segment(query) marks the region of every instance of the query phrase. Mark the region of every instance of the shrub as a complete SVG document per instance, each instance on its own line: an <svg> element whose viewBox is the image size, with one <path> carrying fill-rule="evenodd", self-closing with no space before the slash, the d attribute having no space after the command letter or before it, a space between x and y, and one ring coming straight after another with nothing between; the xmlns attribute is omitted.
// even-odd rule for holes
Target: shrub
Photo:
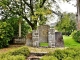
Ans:
<svg viewBox="0 0 80 60"><path fill-rule="evenodd" d="M74 35L74 34L78 31L74 30L71 34L72 38Z"/></svg>
<svg viewBox="0 0 80 60"><path fill-rule="evenodd" d="M44 56L39 60L58 60L56 57L52 56Z"/></svg>
<svg viewBox="0 0 80 60"><path fill-rule="evenodd" d="M62 60L62 59L67 57L67 56L64 52L63 50L56 50L53 54L53 56L57 57L57 59Z"/></svg>
<svg viewBox="0 0 80 60"><path fill-rule="evenodd" d="M10 55L5 56L7 57L1 58L0 59L1 60L25 60L25 56L21 55L12 56Z"/></svg>
<svg viewBox="0 0 80 60"><path fill-rule="evenodd" d="M75 56L74 60L80 60L80 56Z"/></svg>
<svg viewBox="0 0 80 60"><path fill-rule="evenodd" d="M10 44L8 43L13 36L13 28L12 27L9 23L3 22L0 21L0 48L6 47Z"/></svg>
<svg viewBox="0 0 80 60"><path fill-rule="evenodd" d="M73 60L73 58L72 57L68 57L63 59L61 60Z"/></svg>
<svg viewBox="0 0 80 60"><path fill-rule="evenodd" d="M25 46L23 47L22 47L18 49L16 49L12 51L8 52L4 54L0 54L0 60L25 60L25 57L28 57L29 53L30 53L27 47Z"/></svg>
<svg viewBox="0 0 80 60"><path fill-rule="evenodd" d="M23 47L22 47L16 50L15 50L7 53L10 55L23 55L27 57L29 54L30 53L27 47L25 46Z"/></svg>
<svg viewBox="0 0 80 60"><path fill-rule="evenodd" d="M80 43L80 31L76 31L78 32L74 32L74 34L72 36L74 40Z"/></svg>
<svg viewBox="0 0 80 60"><path fill-rule="evenodd" d="M76 56L76 52L73 50L69 50L65 49L67 50L63 50L64 54L66 54L66 57L75 57Z"/></svg>
<svg viewBox="0 0 80 60"><path fill-rule="evenodd" d="M44 57L42 57L42 60L46 60L46 59L49 60L50 58L52 58L51 60L53 59L52 57L55 57L57 60L80 60L80 48L68 48L63 50L55 50L54 54L53 52L52 53L51 52L48 54L48 56L44 56ZM49 56L49 57L48 57ZM73 59L74 58L74 59Z"/></svg>

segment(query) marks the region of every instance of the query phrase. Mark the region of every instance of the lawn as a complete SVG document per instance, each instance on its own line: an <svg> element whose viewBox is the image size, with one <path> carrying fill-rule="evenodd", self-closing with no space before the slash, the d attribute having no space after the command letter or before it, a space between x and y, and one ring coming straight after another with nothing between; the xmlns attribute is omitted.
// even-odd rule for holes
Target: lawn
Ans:
<svg viewBox="0 0 80 60"><path fill-rule="evenodd" d="M80 47L80 43L74 41L74 38L73 40L71 36L63 36L65 47Z"/></svg>
<svg viewBox="0 0 80 60"><path fill-rule="evenodd" d="M72 38L71 36L63 36L64 42L65 47L80 47L80 43L75 42ZM44 48L40 47L40 48L35 47L31 47L27 46L29 48L30 52L52 52L57 49L64 49L64 46L63 48L59 47L61 48ZM20 47L24 45L17 46L19 45L10 45L10 47L6 48L0 49L0 53L4 53L14 49L18 49L16 48ZM47 44L49 43L40 43L40 46L44 46L44 47L49 45Z"/></svg>
<svg viewBox="0 0 80 60"><path fill-rule="evenodd" d="M48 47L48 43L41 42L40 45L42 47Z"/></svg>
<svg viewBox="0 0 80 60"><path fill-rule="evenodd" d="M65 47L80 47L80 43L79 43L75 41L74 40L71 36L64 36L66 35L63 36L64 42ZM48 46L48 43L40 43L40 46L44 47Z"/></svg>

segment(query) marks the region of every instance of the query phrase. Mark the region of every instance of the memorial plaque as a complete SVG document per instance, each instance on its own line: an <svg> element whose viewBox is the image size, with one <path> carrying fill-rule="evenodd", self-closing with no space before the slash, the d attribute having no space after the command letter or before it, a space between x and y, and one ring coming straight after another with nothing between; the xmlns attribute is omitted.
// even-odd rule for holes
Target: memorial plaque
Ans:
<svg viewBox="0 0 80 60"><path fill-rule="evenodd" d="M25 43L26 39L25 41L25 38L16 38L15 40L14 38L14 43Z"/></svg>

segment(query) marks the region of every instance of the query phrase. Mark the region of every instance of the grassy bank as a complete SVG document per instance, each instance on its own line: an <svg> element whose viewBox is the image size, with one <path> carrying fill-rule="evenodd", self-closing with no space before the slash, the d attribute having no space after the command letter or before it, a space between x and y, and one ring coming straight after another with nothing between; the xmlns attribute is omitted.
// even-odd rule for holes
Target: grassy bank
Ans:
<svg viewBox="0 0 80 60"><path fill-rule="evenodd" d="M73 40L71 36L63 36L65 47L80 47L80 43L74 41L74 38Z"/></svg>

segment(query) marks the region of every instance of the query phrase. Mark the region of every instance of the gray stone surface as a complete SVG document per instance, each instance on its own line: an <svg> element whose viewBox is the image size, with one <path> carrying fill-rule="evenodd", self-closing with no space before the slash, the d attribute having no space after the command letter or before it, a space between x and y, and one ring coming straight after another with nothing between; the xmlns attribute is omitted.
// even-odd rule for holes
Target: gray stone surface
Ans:
<svg viewBox="0 0 80 60"><path fill-rule="evenodd" d="M14 43L25 43L26 39L25 41L25 38L15 38L14 41Z"/></svg>
<svg viewBox="0 0 80 60"><path fill-rule="evenodd" d="M39 47L39 30L33 30L32 35L33 46L35 47Z"/></svg>
<svg viewBox="0 0 80 60"><path fill-rule="evenodd" d="M38 27L39 33L39 42L48 42L48 31L50 27L47 25L42 25Z"/></svg>
<svg viewBox="0 0 80 60"><path fill-rule="evenodd" d="M64 45L62 33L58 32L55 32L55 30L50 28L50 26L46 25L42 25L40 26L39 26L37 30L33 30L30 38L28 36L27 39L26 45L34 46L35 47L39 47L39 44L42 42L48 43L49 46L47 46L52 48L53 47L64 47Z"/></svg>
<svg viewBox="0 0 80 60"><path fill-rule="evenodd" d="M55 33L54 29L49 29L48 34L48 39L49 47L55 47Z"/></svg>
<svg viewBox="0 0 80 60"><path fill-rule="evenodd" d="M25 45L29 46L33 46L32 43L32 33L28 33L26 37L26 44Z"/></svg>
<svg viewBox="0 0 80 60"><path fill-rule="evenodd" d="M55 47L64 47L64 43L62 33L60 32L55 32Z"/></svg>

